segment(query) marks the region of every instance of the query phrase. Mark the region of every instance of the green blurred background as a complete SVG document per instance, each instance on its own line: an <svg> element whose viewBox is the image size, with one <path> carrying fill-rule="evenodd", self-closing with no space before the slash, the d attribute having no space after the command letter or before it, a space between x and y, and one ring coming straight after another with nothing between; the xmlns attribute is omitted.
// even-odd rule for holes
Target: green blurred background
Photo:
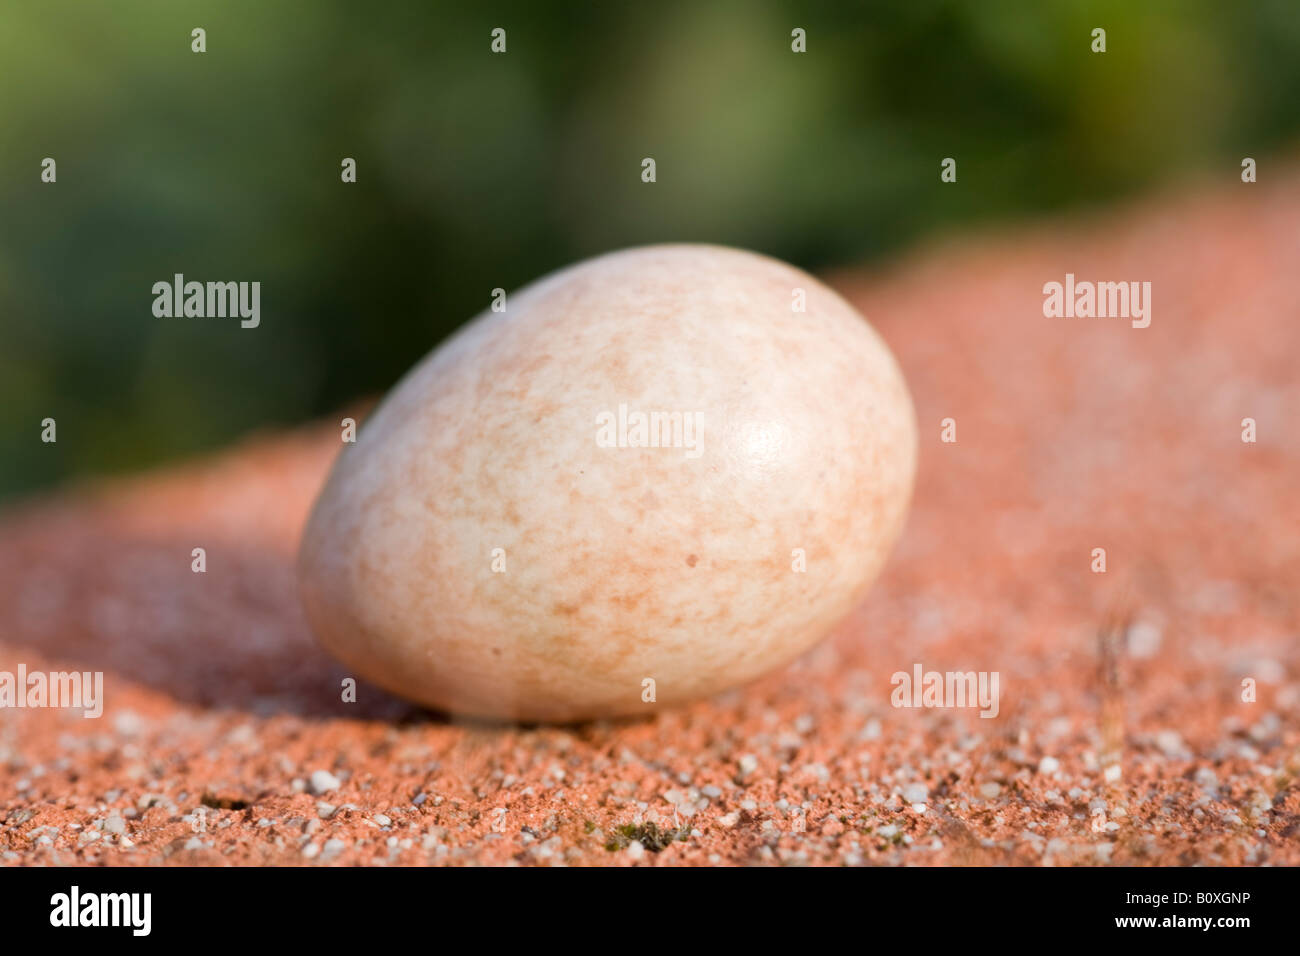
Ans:
<svg viewBox="0 0 1300 956"><path fill-rule="evenodd" d="M384 390L435 343L488 304L493 287L512 289L556 267L613 248L665 240L712 241L754 248L814 269L871 261L937 231L1058 212L1163 186L1191 174L1235 179L1243 155L1261 160L1293 148L1300 125L1300 7L1295 0L1116 2L899 0L891 2L424 3L23 0L0 11L0 498L79 476L120 472L219 446L255 429L300 421ZM154 318L151 286L179 271L191 279L262 282L262 326L246 331L234 319ZM939 163L957 157L958 184L941 184ZM358 159L358 183L340 182L342 157ZM58 444L40 442L40 421L57 418ZM509 52L492 55L489 32L505 27ZM1090 30L1106 28L1108 53L1092 54ZM207 29L207 53L191 53L191 28ZM41 160L57 160L58 183L40 183ZM793 27L807 30L807 54L790 52ZM658 182L640 182L643 157L656 158Z"/></svg>

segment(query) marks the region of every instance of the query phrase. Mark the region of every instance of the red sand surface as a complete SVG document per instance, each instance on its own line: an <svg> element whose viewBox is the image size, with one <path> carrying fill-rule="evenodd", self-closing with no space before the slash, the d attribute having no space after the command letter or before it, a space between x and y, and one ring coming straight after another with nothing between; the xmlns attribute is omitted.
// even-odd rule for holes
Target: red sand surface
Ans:
<svg viewBox="0 0 1300 956"><path fill-rule="evenodd" d="M753 685L681 710L648 707L646 719L565 727L496 727L427 714L362 683L358 703L340 701L342 670L312 643L297 602L292 561L301 523L339 442L334 424L256 439L212 459L130 480L69 490L10 509L0 522L0 668L104 670L106 711L98 721L60 710L0 710L0 859L9 864L1148 864L1300 863L1300 547L1300 431L1299 180L1171 195L1087 221L935 244L877 274L831 278L874 322L897 353L916 398L922 458L910 524L882 579L855 617L800 662ZM1124 319L1044 318L1042 285L1070 272L1080 279L1152 281L1152 326L1136 330ZM1001 713L891 707L891 674L919 663L929 670L998 671ZM192 548L207 548L207 573L190 571ZM1241 442L1241 419L1257 420L1258 443ZM957 443L940 442L941 419L956 419ZM1107 549L1107 573L1090 571L1095 547ZM1242 701L1242 678L1256 680L1257 700ZM74 441L75 424L60 422L60 441Z"/></svg>

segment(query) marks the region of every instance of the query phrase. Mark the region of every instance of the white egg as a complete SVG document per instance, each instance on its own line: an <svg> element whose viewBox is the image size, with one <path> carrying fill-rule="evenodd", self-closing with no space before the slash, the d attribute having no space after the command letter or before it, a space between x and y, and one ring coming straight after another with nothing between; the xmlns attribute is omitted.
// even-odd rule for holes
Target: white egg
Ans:
<svg viewBox="0 0 1300 956"><path fill-rule="evenodd" d="M531 720L567 720L646 712L743 683L790 660L817 642L850 612L876 577L904 522L915 470L916 430L911 401L896 361L870 325L838 295L801 270L753 253L713 246L665 245L623 251L578 263L508 296L505 311L482 314L406 374L340 455L305 529L299 560L304 608L322 643L359 675L419 703L454 713Z"/></svg>

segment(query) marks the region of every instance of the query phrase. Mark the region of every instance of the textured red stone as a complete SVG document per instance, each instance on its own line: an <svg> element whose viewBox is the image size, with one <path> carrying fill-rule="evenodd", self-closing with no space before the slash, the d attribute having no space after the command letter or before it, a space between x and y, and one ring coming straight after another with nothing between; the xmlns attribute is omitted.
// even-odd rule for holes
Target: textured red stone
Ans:
<svg viewBox="0 0 1300 956"><path fill-rule="evenodd" d="M908 528L879 585L833 639L781 672L714 700L633 720L556 728L459 723L422 713L363 684L357 704L339 701L341 670L312 642L297 602L292 559L303 517L339 443L334 424L255 439L218 457L121 482L69 490L10 509L0 526L0 668L105 670L106 716L96 721L55 710L0 710L0 860L10 863L752 864L757 863L1300 863L1300 558L1295 491L1300 470L1300 335L1294 283L1300 250L1300 180L1178 193L1091 219L937 243L878 273L831 276L891 344L910 382L922 433L918 484ZM1042 285L1066 275L1152 282L1152 323L1043 317ZM890 675L920 663L928 670L999 671L1001 713L891 708ZM618 831L653 820L686 836L665 846L646 830ZM333 773L339 789L312 795L313 772ZM207 548L207 573L190 572L191 548ZM940 443L940 421L956 419L957 443ZM1107 549L1107 573L1089 571L1095 547ZM1257 420L1258 443L1239 440L1245 417ZM1242 678L1257 680L1257 701L1242 702Z"/></svg>

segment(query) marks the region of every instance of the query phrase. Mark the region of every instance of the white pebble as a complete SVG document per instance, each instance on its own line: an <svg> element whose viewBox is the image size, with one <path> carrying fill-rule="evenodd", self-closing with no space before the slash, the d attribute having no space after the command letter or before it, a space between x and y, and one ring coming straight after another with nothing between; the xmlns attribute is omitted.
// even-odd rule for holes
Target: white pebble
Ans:
<svg viewBox="0 0 1300 956"><path fill-rule="evenodd" d="M326 770L317 770L310 775L310 787L313 794L320 795L337 789L342 785L338 777Z"/></svg>
<svg viewBox="0 0 1300 956"><path fill-rule="evenodd" d="M903 798L905 802L914 804L917 803L924 803L928 798L929 791L927 786L922 783L912 783L903 788Z"/></svg>

